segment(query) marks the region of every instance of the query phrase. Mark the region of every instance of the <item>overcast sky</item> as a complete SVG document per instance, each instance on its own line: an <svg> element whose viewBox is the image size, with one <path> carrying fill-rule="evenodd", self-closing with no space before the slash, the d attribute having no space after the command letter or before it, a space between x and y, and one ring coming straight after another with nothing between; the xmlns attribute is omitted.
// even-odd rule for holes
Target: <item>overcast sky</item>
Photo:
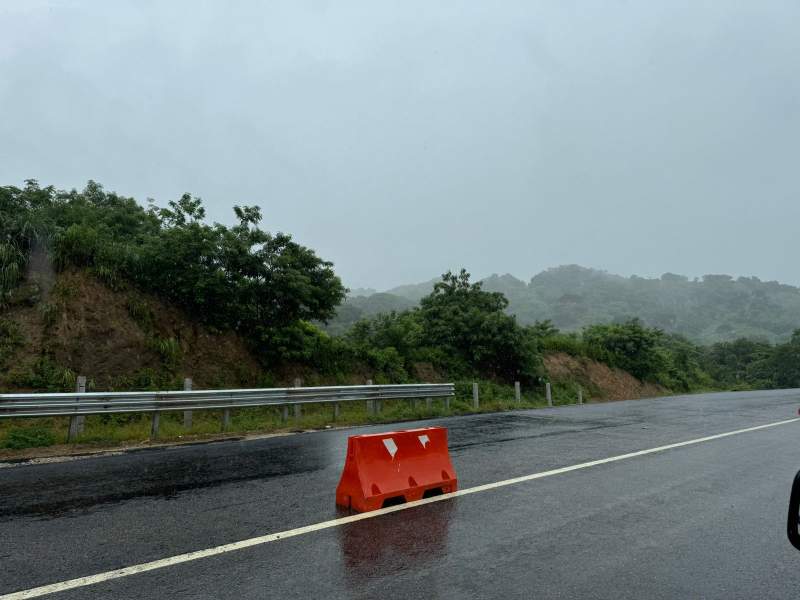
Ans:
<svg viewBox="0 0 800 600"><path fill-rule="evenodd" d="M465 267L477 276L509 272L525 280L545 268L573 262L626 275L731 273L800 284L800 2L667 1L661 2L458 2L426 1L302 2L117 2L2 0L0 7L0 185L19 185L29 177L60 188L82 187L90 178L119 193L163 204L187 191L204 198L210 219L231 224L233 204L260 204L266 229L286 231L333 263L347 285L383 288L430 279L448 268Z"/></svg>

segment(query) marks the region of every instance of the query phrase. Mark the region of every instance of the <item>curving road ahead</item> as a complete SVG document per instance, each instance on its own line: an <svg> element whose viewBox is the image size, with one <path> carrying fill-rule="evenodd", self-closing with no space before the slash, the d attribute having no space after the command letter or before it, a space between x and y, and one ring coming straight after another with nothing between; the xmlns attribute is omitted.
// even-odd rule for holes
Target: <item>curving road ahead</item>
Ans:
<svg viewBox="0 0 800 600"><path fill-rule="evenodd" d="M0 598L35 597L24 590L60 584L36 593L52 599L255 598L796 598L800 590L800 555L785 539L785 515L791 478L800 467L800 390L695 395L454 418L402 425L406 427L440 424L449 428L452 460L458 472L460 489L475 492L349 523L332 503L349 434L392 429L384 426L150 450L49 464L0 467ZM311 525L290 537L261 537ZM62 582L97 574L101 577L64 586ZM163 559L154 569L136 573L144 564ZM509 479L536 474L536 478L513 483ZM180 556L207 549L207 556Z"/></svg>

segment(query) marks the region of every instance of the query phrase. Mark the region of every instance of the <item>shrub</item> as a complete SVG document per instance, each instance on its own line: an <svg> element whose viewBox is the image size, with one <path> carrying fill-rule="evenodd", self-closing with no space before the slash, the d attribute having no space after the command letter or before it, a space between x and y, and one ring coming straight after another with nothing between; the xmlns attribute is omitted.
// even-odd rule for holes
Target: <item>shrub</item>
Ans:
<svg viewBox="0 0 800 600"><path fill-rule="evenodd" d="M69 265L81 267L92 266L94 261L100 239L97 231L89 225L73 223L55 238L55 250L54 255L56 265L61 271Z"/></svg>
<svg viewBox="0 0 800 600"><path fill-rule="evenodd" d="M149 344L150 348L158 354L167 368L171 370L177 369L182 353L181 347L179 341L173 337L167 338L154 337L150 339Z"/></svg>
<svg viewBox="0 0 800 600"><path fill-rule="evenodd" d="M10 357L16 348L22 344L23 338L16 324L5 319L0 319L0 366L3 366Z"/></svg>
<svg viewBox="0 0 800 600"><path fill-rule="evenodd" d="M50 357L44 356L39 359L31 367L11 372L9 376L10 382L18 387L45 392L65 392L74 391L76 382L76 376L73 371L66 367L56 364Z"/></svg>
<svg viewBox="0 0 800 600"><path fill-rule="evenodd" d="M11 292L17 284L21 277L23 267L26 261L25 255L18 247L13 244L7 243L0 243L0 307L5 305Z"/></svg>
<svg viewBox="0 0 800 600"><path fill-rule="evenodd" d="M568 333L557 332L540 339L538 344L540 349L545 352L562 352L577 357L583 357L589 354L587 347L580 335L580 334L572 332Z"/></svg>
<svg viewBox="0 0 800 600"><path fill-rule="evenodd" d="M638 319L633 319L624 323L590 326L584 329L582 337L587 347L588 355L594 359L625 370L642 380L656 381L658 374L663 372L667 365L664 354L658 349L664 333L660 330L644 327Z"/></svg>
<svg viewBox="0 0 800 600"><path fill-rule="evenodd" d="M146 302L136 297L129 297L127 303L128 313L141 330L147 333L151 332L153 328L154 318L153 312Z"/></svg>

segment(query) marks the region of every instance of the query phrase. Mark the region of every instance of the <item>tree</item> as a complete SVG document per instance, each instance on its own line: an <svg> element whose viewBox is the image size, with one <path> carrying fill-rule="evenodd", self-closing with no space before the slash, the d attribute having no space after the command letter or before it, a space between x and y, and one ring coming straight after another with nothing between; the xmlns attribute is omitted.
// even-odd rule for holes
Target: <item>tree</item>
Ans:
<svg viewBox="0 0 800 600"><path fill-rule="evenodd" d="M57 192L52 187L42 188L34 181L28 181L25 188L0 187L0 303L20 277L34 239L48 242L57 268L87 268L111 285L133 285L163 297L188 311L197 319L221 329L233 329L243 334L267 355L276 358L286 347L287 341L315 339L303 322L330 318L346 292L330 262L320 259L313 250L293 242L291 235L260 230L261 212L258 206L234 206L238 222L234 227L206 223L202 200L187 193L163 208L152 205L147 211L133 199L105 191L97 182L89 181L83 191Z"/></svg>
<svg viewBox="0 0 800 600"><path fill-rule="evenodd" d="M289 234L273 234L260 229L261 213L258 206L234 206L239 223L229 228L219 224L211 226L203 223L204 211L200 200L185 194L180 201L158 211L161 227L158 235L148 237L142 247L141 266L136 275L139 282L159 290L190 310L199 318L221 327L232 328L257 339L261 349L277 358L271 339L294 339L277 330L295 327L302 321L325 321L333 315L336 307L344 298L345 288L334 272L332 263L320 259L313 250L295 243Z"/></svg>
<svg viewBox="0 0 800 600"><path fill-rule="evenodd" d="M448 272L444 274L441 281L435 284L433 292L421 300L419 312L424 332L425 345L442 349L473 369L489 376L508 380L533 378L539 375L540 359L530 338L516 322L515 318L503 312L509 302L501 293L483 291L480 283L469 283L470 275L463 268L458 275Z"/></svg>
<svg viewBox="0 0 800 600"><path fill-rule="evenodd" d="M666 358L659 348L663 335L662 330L645 328L639 319L632 319L620 324L594 325L584 329L583 338L588 347L590 355L594 358L625 370L642 380L656 380L658 374L663 372L667 364Z"/></svg>
<svg viewBox="0 0 800 600"><path fill-rule="evenodd" d="M751 340L746 338L739 338L729 342L719 342L705 349L704 365L709 374L719 385L737 387L771 387L774 382L774 370L773 347L767 342Z"/></svg>
<svg viewBox="0 0 800 600"><path fill-rule="evenodd" d="M775 385L780 388L793 388L800 387L800 330L795 330L789 342L779 345L775 347L773 356L771 361L774 372Z"/></svg>

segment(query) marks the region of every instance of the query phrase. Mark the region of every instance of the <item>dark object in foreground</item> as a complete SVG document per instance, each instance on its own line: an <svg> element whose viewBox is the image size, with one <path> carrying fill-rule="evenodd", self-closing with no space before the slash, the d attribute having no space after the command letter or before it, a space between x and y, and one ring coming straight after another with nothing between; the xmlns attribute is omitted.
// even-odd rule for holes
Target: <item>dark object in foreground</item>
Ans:
<svg viewBox="0 0 800 600"><path fill-rule="evenodd" d="M457 481L454 469L449 457L446 429L441 427L429 427L402 431L352 436L348 440L347 455L342 475L336 491L336 504L360 512L364 512L457 491Z"/></svg>
<svg viewBox="0 0 800 600"><path fill-rule="evenodd" d="M800 470L794 478L791 490L789 504L787 527L787 532L789 540L796 549L800 550Z"/></svg>

